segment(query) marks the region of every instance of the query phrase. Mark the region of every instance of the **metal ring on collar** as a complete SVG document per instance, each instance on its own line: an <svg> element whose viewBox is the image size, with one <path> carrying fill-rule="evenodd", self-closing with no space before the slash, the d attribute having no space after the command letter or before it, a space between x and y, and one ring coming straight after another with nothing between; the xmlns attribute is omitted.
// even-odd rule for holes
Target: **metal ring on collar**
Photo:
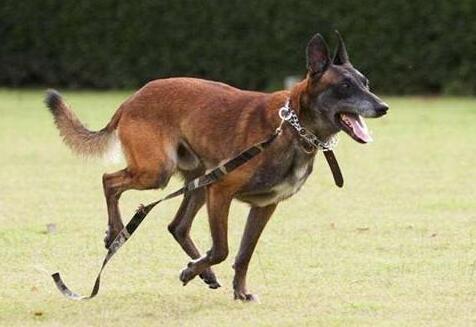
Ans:
<svg viewBox="0 0 476 327"><path fill-rule="evenodd" d="M291 117L292 116L292 112L285 107L281 107L279 111L279 117L283 120L289 120Z"/></svg>

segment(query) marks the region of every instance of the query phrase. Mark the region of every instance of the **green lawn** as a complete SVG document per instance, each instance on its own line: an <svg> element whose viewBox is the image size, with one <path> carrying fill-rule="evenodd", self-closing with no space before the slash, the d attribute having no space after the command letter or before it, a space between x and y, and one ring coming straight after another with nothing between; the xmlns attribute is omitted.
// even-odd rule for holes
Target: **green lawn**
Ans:
<svg viewBox="0 0 476 327"><path fill-rule="evenodd" d="M260 296L261 304L243 304L232 300L232 265L248 208L239 202L233 205L230 220L230 258L214 268L224 287L210 291L198 278L183 288L177 274L189 260L165 229L181 200L174 200L157 207L107 267L99 296L92 301L81 303L66 300L56 289L48 274L59 270L72 290L88 294L105 252L102 239L106 223L105 202L102 195L101 176L103 172L116 170L121 166L77 158L62 144L49 113L42 104L43 91L0 91L0 325L109 325L220 326L224 325L315 326L379 325L390 326L415 325L459 326L476 325L476 99L452 98L385 98L391 107L389 114L380 120L368 121L376 139L372 145L359 145L343 134L336 152L345 176L345 189L334 187L329 170L322 156L318 158L314 173L300 192L291 199L281 204L264 233L253 258L249 274L249 289ZM119 104L128 96L129 92L65 92L66 99L90 128L102 128ZM127 220L140 203L146 203L165 193L160 191L124 193L121 205ZM208 249L210 242L205 211L201 211L193 229L193 236L202 249ZM45 229L48 223L56 224L58 232L49 235ZM176 179L166 190L172 190L180 183Z"/></svg>

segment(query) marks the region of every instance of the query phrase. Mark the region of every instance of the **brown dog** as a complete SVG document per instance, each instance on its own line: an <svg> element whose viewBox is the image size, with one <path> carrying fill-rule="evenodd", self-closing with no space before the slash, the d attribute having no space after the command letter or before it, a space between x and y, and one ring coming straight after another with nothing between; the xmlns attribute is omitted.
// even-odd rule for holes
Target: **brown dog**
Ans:
<svg viewBox="0 0 476 327"><path fill-rule="evenodd" d="M109 218L105 243L107 248L123 226L118 206L119 197L125 190L136 189L140 190L164 188L173 174L178 172L188 181L199 176L225 159L232 158L248 147L268 137L281 123L277 112L289 98L291 108L298 114L301 124L322 140L327 140L342 129L358 142L365 143L372 140L361 117L378 117L386 113L388 106L369 90L367 79L350 64L341 36L335 56L331 61L328 46L318 33L310 41L306 49L308 71L306 77L290 91L279 91L271 94L240 90L222 83L190 78L169 78L150 82L122 104L106 127L97 132L87 130L55 91L49 91L46 100L65 143L75 152L86 155L102 155L116 141L120 142L128 167L117 172L103 175L103 183ZM180 280L185 284L198 275L213 289L220 286L210 266L224 261L228 254L227 230L230 203L235 198L250 204L251 208L238 254L235 260L234 295L236 299L247 300L256 298L246 290L246 275L249 262L260 235L279 202L288 198L298 191L311 172L316 151L306 151L298 135L286 124L283 132L265 152L215 183L186 195L175 217L168 228L185 252L193 259L180 274ZM193 219L206 201L213 244L211 249L202 256L189 235Z"/></svg>

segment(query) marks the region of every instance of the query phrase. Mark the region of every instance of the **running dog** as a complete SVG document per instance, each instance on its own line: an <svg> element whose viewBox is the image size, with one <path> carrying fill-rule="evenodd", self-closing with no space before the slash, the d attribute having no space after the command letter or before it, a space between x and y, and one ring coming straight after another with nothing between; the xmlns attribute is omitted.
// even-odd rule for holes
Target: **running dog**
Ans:
<svg viewBox="0 0 476 327"><path fill-rule="evenodd" d="M307 70L305 78L290 90L267 93L242 90L222 83L194 78L171 78L155 80L147 84L123 103L106 126L101 131L89 131L65 103L59 93L52 90L48 91L45 101L66 144L76 153L88 156L100 156L119 143L128 166L117 172L104 174L102 179L108 214L108 227L104 241L107 248L123 227L118 202L122 192L132 189L141 190L164 188L174 173L180 173L187 182L201 175L224 160L235 156L248 147L264 139L274 132L281 122L278 112L287 101L303 126L322 140L327 140L342 130L359 143L366 143L372 140L363 118L380 117L387 112L388 106L369 90L369 81L350 62L343 40L338 33L338 46L332 60L325 40L318 34L311 38L306 48ZM267 150L241 167L211 185L185 195L178 211L167 228L186 253L193 259L180 274L180 280L184 285L198 275L212 288L221 287L211 267L225 260L229 253L227 237L230 202L235 198L251 205L239 251L233 266L235 273L233 283L235 299L251 301L257 298L246 289L246 276L250 259L263 230L279 203L295 194L302 186L311 173L317 150L309 151L296 131L284 123L282 133ZM190 237L190 230L196 214L206 202L213 245L203 256Z"/></svg>

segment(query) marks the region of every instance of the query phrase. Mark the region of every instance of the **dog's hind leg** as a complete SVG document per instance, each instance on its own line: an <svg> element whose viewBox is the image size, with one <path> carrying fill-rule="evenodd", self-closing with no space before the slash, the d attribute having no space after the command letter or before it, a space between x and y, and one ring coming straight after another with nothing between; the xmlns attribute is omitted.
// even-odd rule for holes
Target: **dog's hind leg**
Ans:
<svg viewBox="0 0 476 327"><path fill-rule="evenodd" d="M121 217L118 202L121 195L124 191L131 189L141 190L152 189L163 187L167 184L170 174L168 171L163 172L147 170L134 170L127 168L114 173L103 175L103 185L108 211L108 229L104 241L107 249L114 239L124 226Z"/></svg>
<svg viewBox="0 0 476 327"><path fill-rule="evenodd" d="M222 187L218 184L212 184L207 187L207 205L211 235L213 244L211 249L203 256L196 260L190 261L186 268L181 271L180 275L180 279L183 283L185 285L196 276L202 273L208 268L225 260L228 254L228 242L227 238L228 222L228 215L230 206L234 193L229 189Z"/></svg>
<svg viewBox="0 0 476 327"><path fill-rule="evenodd" d="M123 191L121 186L128 180L128 174L126 169L124 169L114 173L108 174L104 174L102 179L103 181L103 185L104 193L106 200L108 215L108 228L106 231L106 235L104 241L107 249L114 238L119 232L123 227L123 223L121 217L118 202L120 196Z"/></svg>
<svg viewBox="0 0 476 327"><path fill-rule="evenodd" d="M190 230L194 219L196 215L205 202L206 193L204 189L198 189L185 195L180 207L173 220L168 227L169 231L187 254L193 259L198 259L201 255L199 251L190 236ZM221 286L211 268L206 268L199 276L210 288L215 289Z"/></svg>
<svg viewBox="0 0 476 327"><path fill-rule="evenodd" d="M246 277L249 263L259 238L263 230L273 213L276 207L276 203L265 207L253 207L250 211L246 224L239 251L236 257L233 267L235 271L234 281L233 279L234 298L245 301L255 301L257 300L256 296L247 292L246 285Z"/></svg>

